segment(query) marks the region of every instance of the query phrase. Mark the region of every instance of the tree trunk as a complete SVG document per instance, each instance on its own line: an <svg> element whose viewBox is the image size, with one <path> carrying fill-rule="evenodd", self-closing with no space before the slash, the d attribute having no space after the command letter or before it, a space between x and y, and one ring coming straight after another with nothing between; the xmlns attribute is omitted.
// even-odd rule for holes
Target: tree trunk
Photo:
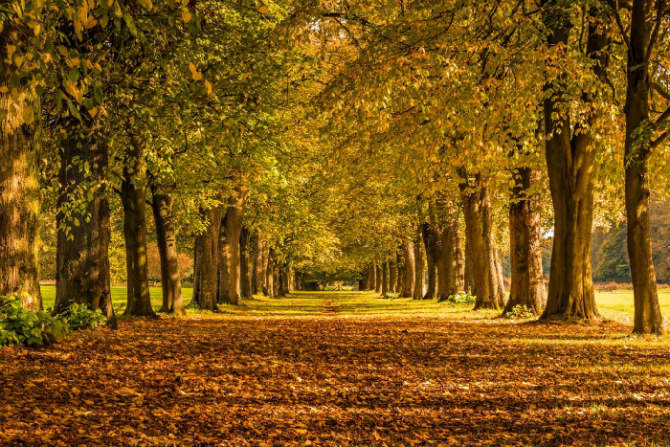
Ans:
<svg viewBox="0 0 670 447"><path fill-rule="evenodd" d="M151 305L148 280L146 206L146 169L139 141L133 140L123 166L123 175L121 187L121 197L124 213L123 227L125 244L127 273L127 304L124 314L136 316L156 316Z"/></svg>
<svg viewBox="0 0 670 447"><path fill-rule="evenodd" d="M421 232L421 227L419 227L416 235L416 239L413 244L415 263L414 279L413 298L417 300L423 299L424 295L425 269L425 252Z"/></svg>
<svg viewBox="0 0 670 447"><path fill-rule="evenodd" d="M201 274L200 265L202 253L203 241L198 235L194 239L193 262L193 281L192 300L189 306L194 307L199 306L197 299L199 295Z"/></svg>
<svg viewBox="0 0 670 447"><path fill-rule="evenodd" d="M161 191L158 185L151 181L152 207L156 231L157 246L159 251L163 302L160 311L169 313L184 314L184 306L181 291L181 282L178 253L173 211L173 199L169 193Z"/></svg>
<svg viewBox="0 0 670 447"><path fill-rule="evenodd" d="M626 119L625 158L625 196L627 223L627 245L634 295L634 333L663 333L663 321L658 299L655 269L653 264L649 216L650 193L649 184L648 161L651 149L651 137L649 115L649 93L650 87L648 54L653 24L649 22L654 2L650 0L635 0L632 9L627 68L627 89L625 109Z"/></svg>
<svg viewBox="0 0 670 447"><path fill-rule="evenodd" d="M397 255L395 254L390 258L389 265L389 289L388 289L390 293L397 293L398 289L398 280L399 272L397 259Z"/></svg>
<svg viewBox="0 0 670 447"><path fill-rule="evenodd" d="M414 290L415 273L416 265L414 243L411 239L407 239L403 245L404 265L404 269L403 282L400 297L412 297Z"/></svg>
<svg viewBox="0 0 670 447"><path fill-rule="evenodd" d="M243 199L238 199L234 205L228 208L222 223L222 231L221 241L224 248L222 256L225 261L225 269L222 265L221 272L221 283L219 301L236 305L240 304L241 296L240 240L240 235L242 227Z"/></svg>
<svg viewBox="0 0 670 447"><path fill-rule="evenodd" d="M260 245L260 268L257 274L258 280L259 293L268 296L267 278L268 274L267 275L269 252L269 246L267 242L263 241Z"/></svg>
<svg viewBox="0 0 670 447"><path fill-rule="evenodd" d="M279 288L278 295L282 297L286 296L289 292L289 269L288 265L284 264L279 269Z"/></svg>
<svg viewBox="0 0 670 447"><path fill-rule="evenodd" d="M554 234L547 304L542 319L558 318L591 320L599 317L595 302L591 266L591 238L593 214L593 189L595 149L592 141L593 136L589 127L598 112L589 110L588 106L596 100L585 90L582 95L585 103L586 125L572 122L570 114L563 110L564 95L568 94L567 80L560 76L556 79L549 80L545 86L544 115L546 140L546 158L554 215ZM567 46L571 27L569 2L565 0L544 8L543 15L549 33L547 41L550 46ZM587 54L594 62L593 69L596 75L604 81L606 74L608 37L605 24L593 19L589 25L587 44Z"/></svg>
<svg viewBox="0 0 670 447"><path fill-rule="evenodd" d="M375 288L375 292L379 294L382 294L383 284L383 264L381 263L376 263L376 277Z"/></svg>
<svg viewBox="0 0 670 447"><path fill-rule="evenodd" d="M275 290L274 278L275 262L274 262L272 250L270 249L268 253L267 259L266 270L266 289L265 294L269 297L276 297L275 293L274 288Z"/></svg>
<svg viewBox="0 0 670 447"><path fill-rule="evenodd" d="M246 227L242 227L240 235L240 294L241 298L246 299L251 298L251 271L249 267L250 251L250 232Z"/></svg>
<svg viewBox="0 0 670 447"><path fill-rule="evenodd" d="M60 191L59 191L57 220L58 230L57 239L56 296L54 313L59 313L67 309L71 303L87 303L91 309L100 309L110 320L110 325L115 326L116 321L111 299L110 273L108 251L111 234L109 205L105 189L106 172L108 163L108 147L102 142L94 142L77 134L65 140L61 146L61 164L59 174ZM71 207L76 196L85 201L79 192L83 187L90 192L83 208ZM63 210L69 210L67 217L63 214ZM91 169L87 175L87 166Z"/></svg>
<svg viewBox="0 0 670 447"><path fill-rule="evenodd" d="M440 249L438 245L438 231L434 226L427 222L422 224L422 232L426 255L427 263L428 280L427 289L423 299L430 300L437 298L438 280L438 273L437 260L439 257Z"/></svg>
<svg viewBox="0 0 670 447"><path fill-rule="evenodd" d="M438 285L437 298L438 302L444 301L457 292L462 289L463 285L462 277L460 273L462 269L462 260L459 254L461 253L460 248L461 243L459 222L457 216L449 216L442 230L438 234L438 243L439 251L435 254L438 273Z"/></svg>
<svg viewBox="0 0 670 447"><path fill-rule="evenodd" d="M469 247L471 269L474 281L473 291L476 296L475 309L485 308L490 309L495 309L504 305L505 294L493 230L493 224L491 212L491 207L487 185L483 183L479 175L470 178L467 174L462 174L463 181L460 185L462 201L466 226L466 236Z"/></svg>
<svg viewBox="0 0 670 447"><path fill-rule="evenodd" d="M474 290L474 276L472 266L472 254L470 249L470 245L467 238L467 230L466 228L465 249L464 272L464 290L472 293Z"/></svg>
<svg viewBox="0 0 670 447"><path fill-rule="evenodd" d="M280 293L280 285L281 287L280 280L281 282L280 273L280 269L278 263L275 261L273 264L272 276L273 278L273 286L272 297L275 298L279 297Z"/></svg>
<svg viewBox="0 0 670 447"><path fill-rule="evenodd" d="M514 170L512 174L514 183L509 211L511 288L509 299L504 309L504 313L511 311L514 306L520 305L525 306L538 315L544 307L545 301L542 262L540 215L540 206L538 194L529 194L532 179L537 177L529 167L522 167Z"/></svg>
<svg viewBox="0 0 670 447"><path fill-rule="evenodd" d="M254 295L261 293L262 289L262 284L260 280L260 276L262 257L260 238L259 237L258 232L254 231L251 235L250 241L251 251L251 279L250 277L251 285L251 294Z"/></svg>
<svg viewBox="0 0 670 447"><path fill-rule="evenodd" d="M376 261L373 261L369 266L367 285L367 290L374 290L376 289L377 279L377 265Z"/></svg>
<svg viewBox="0 0 670 447"><path fill-rule="evenodd" d="M38 127L37 121L38 109L35 99L31 98L25 93L20 93L17 98L10 99L8 94L2 93L0 97L0 108L5 114L0 123L0 296L18 295L24 308L35 311L42 308L42 300L39 285L38 263L40 202L37 161ZM33 122L25 122L24 115L32 117Z"/></svg>
<svg viewBox="0 0 670 447"><path fill-rule="evenodd" d="M198 269L199 283L197 290L198 294L194 295L193 299L200 309L213 311L217 310L217 294L219 278L219 254L222 208L218 206L209 209L204 212L204 216L208 223L204 233L197 236L196 244L199 246L197 254L199 268Z"/></svg>
<svg viewBox="0 0 670 447"><path fill-rule="evenodd" d="M390 290L390 268L389 261L384 261L382 265L382 276L381 293L385 298L389 294Z"/></svg>

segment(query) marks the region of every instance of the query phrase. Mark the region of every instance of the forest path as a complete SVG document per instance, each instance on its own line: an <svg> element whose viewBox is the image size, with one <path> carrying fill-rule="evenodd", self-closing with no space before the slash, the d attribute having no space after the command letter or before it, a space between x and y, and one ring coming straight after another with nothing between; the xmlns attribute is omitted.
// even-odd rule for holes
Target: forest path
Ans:
<svg viewBox="0 0 670 447"><path fill-rule="evenodd" d="M301 293L280 299L256 298L237 309L226 308L224 314L190 315L184 319L122 320L119 331L101 330L77 332L53 347L42 349L0 348L0 389L4 390L0 414L0 445L425 445L575 445L668 444L670 355L667 340L626 338L631 328L614 323L590 326L518 323L492 318L491 312L472 312L463 307L401 299L386 300L369 293L345 292Z"/></svg>

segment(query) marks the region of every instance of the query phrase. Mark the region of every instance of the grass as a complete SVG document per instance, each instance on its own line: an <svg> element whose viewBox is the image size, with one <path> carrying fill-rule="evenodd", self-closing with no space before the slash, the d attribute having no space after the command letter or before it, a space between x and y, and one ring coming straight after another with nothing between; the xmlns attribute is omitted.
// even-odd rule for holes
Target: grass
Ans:
<svg viewBox="0 0 670 447"><path fill-rule="evenodd" d="M244 302L243 306L220 306L225 314L265 316L308 316L331 312L336 313L340 316L373 316L433 316L446 315L471 319L491 318L497 314L493 311L470 312L471 305L456 305L431 301L417 301L410 299L381 299L373 293L360 294L356 292L342 291L325 294L318 292L303 292L280 299L274 299L257 296ZM596 292L596 302L603 316L631 325L634 310L632 290L616 290L604 292ZM112 287L112 301L117 313L122 313L126 305L126 288L122 286ZM662 312L666 321L670 320L670 288L659 289L659 296ZM55 296L55 285L42 285L44 308L53 307ZM160 308L162 300L161 289L157 287L150 287L152 305L156 309ZM192 295L192 288L184 288L182 291L186 305L190 302ZM332 298L324 299L324 295Z"/></svg>

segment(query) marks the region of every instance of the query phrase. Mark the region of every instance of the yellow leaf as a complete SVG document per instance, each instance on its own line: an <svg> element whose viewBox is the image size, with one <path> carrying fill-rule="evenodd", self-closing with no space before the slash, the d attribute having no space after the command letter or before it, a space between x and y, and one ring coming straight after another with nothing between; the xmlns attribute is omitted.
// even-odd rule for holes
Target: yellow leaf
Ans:
<svg viewBox="0 0 670 447"><path fill-rule="evenodd" d="M196 67L193 63L189 63L189 69L191 73L192 78L194 81L198 81L202 79L202 72L198 71Z"/></svg>
<svg viewBox="0 0 670 447"><path fill-rule="evenodd" d="M192 16L189 10L187 9L183 9L182 12L182 19L184 23L187 23L191 21L192 17Z"/></svg>
<svg viewBox="0 0 670 447"><path fill-rule="evenodd" d="M207 80L205 80L204 83L204 85L206 89L208 95L211 95L213 90L211 83Z"/></svg>

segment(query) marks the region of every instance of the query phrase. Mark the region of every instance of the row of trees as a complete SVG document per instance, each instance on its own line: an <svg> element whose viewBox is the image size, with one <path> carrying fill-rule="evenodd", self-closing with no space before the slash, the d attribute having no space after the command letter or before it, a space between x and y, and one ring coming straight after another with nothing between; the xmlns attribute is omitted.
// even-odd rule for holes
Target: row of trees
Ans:
<svg viewBox="0 0 670 447"><path fill-rule="evenodd" d="M594 217L600 223L626 221L628 253L635 298L635 333L659 333L662 329L649 227L650 194L668 194L669 58L670 5L663 1L591 1L579 3L557 0L539 2L501 1L485 5L454 1L359 4L326 15L337 20L336 30L348 39L346 61L319 96L321 109L326 109L324 135L335 139L336 156L371 178L355 180L396 202L385 209L394 237L386 241L376 233L384 224L373 223L363 245L368 246L367 282L386 274L393 283L396 254L404 252L405 264L411 264L407 240L417 246L422 235L426 253L429 296L450 294L468 287L477 297L476 307L496 308L523 304L547 319L594 319L599 317L594 296L591 261L591 239ZM549 284L545 293L540 250L545 238L553 239ZM504 291L500 240L507 240L510 263L510 297ZM362 169L360 150L364 150L367 164Z"/></svg>
<svg viewBox="0 0 670 447"><path fill-rule="evenodd" d="M85 303L113 318L110 289L110 240L120 232L126 260L127 293L126 315L152 315L147 268L147 242L154 236L159 250L163 293L163 311L183 313L179 250L195 252L194 305L211 310L221 301L235 303L255 289L245 280L251 244L256 247L253 273L268 278L253 285L278 295L287 288L289 261L302 253L308 258L319 246L332 246L330 241L305 236L321 223L304 217L311 214L310 189L293 187L309 179L309 154L300 154L301 145L287 146L302 130L287 125L300 113L291 109L303 97L288 95L284 82L295 75L288 69L305 57L277 38L285 33L279 29L292 10L291 2L230 2L179 0L155 3L150 0L60 0L56 2L11 1L1 9L2 78L0 84L3 141L0 162L0 295L19 294L26 309L41 308L37 255L41 252L40 229L55 217L56 313L75 303Z"/></svg>
<svg viewBox="0 0 670 447"><path fill-rule="evenodd" d="M0 295L19 293L26 308L41 307L38 277L39 230L51 216L56 216L56 312L77 301L113 314L110 297L110 240L121 233L125 252L128 290L126 314L152 316L147 273L147 242L155 236L160 255L165 312L182 312L180 250L194 253L194 306L214 310L219 302L235 303L261 289L274 296L286 291L300 274L355 268L382 293L397 288L404 296L444 298L458 290L471 289L479 309L523 304L546 318L597 319L591 272L591 235L593 220L619 222L625 215L631 275L635 294L635 332L662 331L649 229L649 195L670 193L668 138L670 118L670 5L665 0L608 1L502 0L483 5L458 0L333 2L174 0L154 3L150 0L15 0L0 10L2 145L0 156ZM541 258L542 240L553 238L550 278L545 294ZM510 255L510 299L503 280L503 250Z"/></svg>

